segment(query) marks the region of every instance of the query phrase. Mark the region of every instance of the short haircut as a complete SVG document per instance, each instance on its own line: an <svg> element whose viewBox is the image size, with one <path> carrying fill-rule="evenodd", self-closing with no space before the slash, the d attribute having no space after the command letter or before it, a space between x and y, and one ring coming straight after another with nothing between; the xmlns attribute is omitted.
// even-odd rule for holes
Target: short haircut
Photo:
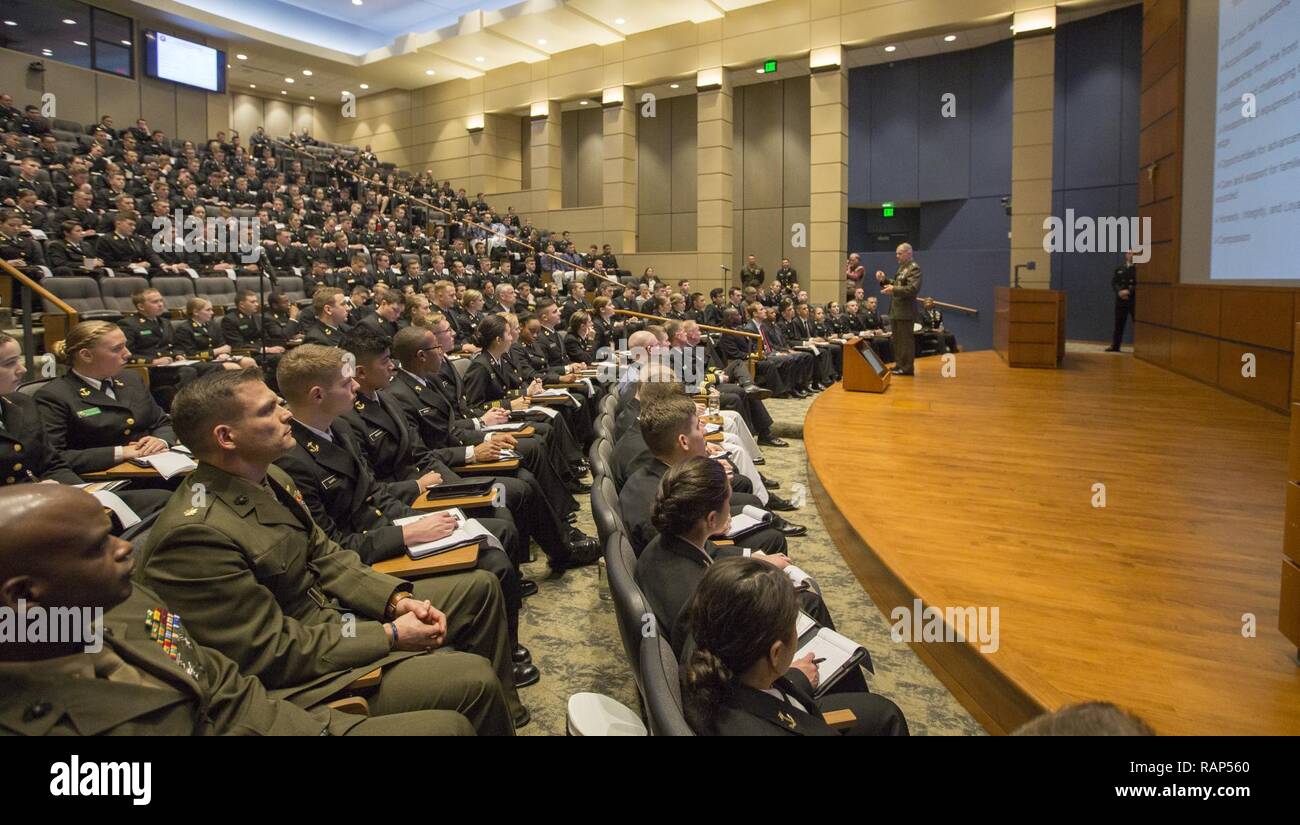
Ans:
<svg viewBox="0 0 1300 825"><path fill-rule="evenodd" d="M346 335L341 345L342 349L354 356L357 364L362 364L375 360L392 349L392 340L388 337L374 332L364 327L358 327Z"/></svg>
<svg viewBox="0 0 1300 825"><path fill-rule="evenodd" d="M257 297L257 293L250 289L237 289L235 301L236 305L242 303L251 298Z"/></svg>
<svg viewBox="0 0 1300 825"><path fill-rule="evenodd" d="M392 355L404 366L408 366L422 347L426 335L433 333L430 327L409 326L398 331L392 342Z"/></svg>
<svg viewBox="0 0 1300 825"><path fill-rule="evenodd" d="M211 440L212 429L218 424L235 422L243 418L244 411L236 398L238 388L252 381L264 382L260 368L250 367L242 370L216 370L182 386L173 399L172 414L174 431L178 439L199 457L209 454L214 446Z"/></svg>
<svg viewBox="0 0 1300 825"><path fill-rule="evenodd" d="M639 420L642 435L650 451L657 456L671 454L678 436L687 434L697 415L696 407L693 401L684 395L674 395L657 399L648 405L643 400Z"/></svg>
<svg viewBox="0 0 1300 825"><path fill-rule="evenodd" d="M1013 736L1155 736L1154 732L1145 721L1109 702L1091 701L1069 705L1051 713L1044 714L1025 724L1013 732Z"/></svg>
<svg viewBox="0 0 1300 825"><path fill-rule="evenodd" d="M332 304L335 297L344 295L343 290L335 287L322 286L318 288L313 295L313 309L318 318L320 317L326 307Z"/></svg>
<svg viewBox="0 0 1300 825"><path fill-rule="evenodd" d="M141 306L150 292L159 293L159 290L153 287L145 287L132 293L131 298L133 305L137 307L137 308Z"/></svg>
<svg viewBox="0 0 1300 825"><path fill-rule="evenodd" d="M277 381L282 395L291 402L303 399L313 386L323 386L341 377L344 353L337 347L312 344L304 344L288 352L280 359L276 372Z"/></svg>

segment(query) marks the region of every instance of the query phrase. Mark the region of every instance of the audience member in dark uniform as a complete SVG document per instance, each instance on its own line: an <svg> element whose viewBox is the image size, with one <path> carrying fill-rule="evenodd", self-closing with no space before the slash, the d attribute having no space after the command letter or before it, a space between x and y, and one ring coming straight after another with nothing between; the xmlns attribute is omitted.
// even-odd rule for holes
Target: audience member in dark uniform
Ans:
<svg viewBox="0 0 1300 825"><path fill-rule="evenodd" d="M136 292L131 296L137 312L119 321L118 326L126 337L126 346L131 352L135 363L149 366L150 391L164 407L168 407L177 387L195 379L200 372L193 366L169 366L180 357L174 350L174 330L166 314L165 302L158 289L146 288Z"/></svg>
<svg viewBox="0 0 1300 825"><path fill-rule="evenodd" d="M920 318L922 326L922 338L928 343L932 343L938 353L954 353L958 351L955 335L944 328L942 312L936 306L933 298L926 298L923 303L923 307Z"/></svg>
<svg viewBox="0 0 1300 825"><path fill-rule="evenodd" d="M239 369L257 366L255 360L246 356L231 356L232 347L224 342L220 327L214 323L214 310L211 302L204 298L196 297L188 301L185 308L185 319L175 327L173 348L180 355L189 359L204 359L220 364L226 369Z"/></svg>
<svg viewBox="0 0 1300 825"><path fill-rule="evenodd" d="M26 371L18 342L7 334L0 332L0 486L48 481L68 485L82 484L83 480L50 445L38 407L34 398L18 390ZM141 518L162 508L169 495L166 491L119 489L115 492Z"/></svg>
<svg viewBox="0 0 1300 825"><path fill-rule="evenodd" d="M681 672L684 708L688 721L697 734L733 736L774 735L834 736L836 732L821 717L831 710L850 709L857 720L845 735L908 735L907 723L900 709L890 700L872 693L831 693L818 700L812 697L819 678L811 652L795 661L799 606L792 583L783 572L764 560L727 557L710 566L697 586L688 614L692 648Z"/></svg>
<svg viewBox="0 0 1300 825"><path fill-rule="evenodd" d="M347 331L346 320L349 312L342 289L327 287L318 289L313 297L314 321L305 328L303 334L303 342L319 344L326 346L336 346L340 344L343 336Z"/></svg>
<svg viewBox="0 0 1300 825"><path fill-rule="evenodd" d="M100 276L103 272L102 261L95 256L94 248L84 237L84 230L80 223L68 220L60 224L61 238L49 242L45 248L47 264L55 276Z"/></svg>
<svg viewBox="0 0 1300 825"><path fill-rule="evenodd" d="M67 373L41 387L35 395L51 449L61 454L75 473L82 474L105 470L122 462L163 452L176 443L170 420L135 372L125 369L131 358L124 335L117 325L102 321L83 321L74 327L54 353L70 367Z"/></svg>
<svg viewBox="0 0 1300 825"><path fill-rule="evenodd" d="M379 485L352 433L339 418L354 406L356 384L351 370L346 369L343 349L306 344L285 355L277 366L277 381L294 419L289 423L296 444L274 462L294 480L314 521L335 543L358 554L368 565L399 556L412 547L449 536L456 527L456 520L448 513L436 513L401 527L394 521L419 514ZM518 612L522 602L519 574L507 554L520 558L523 554L513 521L482 517L479 522L502 544L502 548L480 544L477 567L498 577L505 600L508 629L513 647L518 640ZM515 664L514 684L521 687L538 681L538 670L526 661ZM525 650L518 658L532 660Z"/></svg>
<svg viewBox="0 0 1300 825"><path fill-rule="evenodd" d="M569 317L568 332L564 342L566 360L570 363L594 364L598 360L594 328L591 317L586 311L578 310Z"/></svg>
<svg viewBox="0 0 1300 825"><path fill-rule="evenodd" d="M693 457L669 469L663 478L654 502L652 521L658 533L637 559L635 578L656 618L659 632L667 638L680 659L688 639L687 610L695 590L708 567L717 559L749 555L784 569L790 562L784 555L769 556L760 551L749 551L737 545L716 546L710 538L725 533L731 520L731 491L725 469L716 461L703 457ZM830 615L818 593L810 587L799 593L800 607L821 624L833 627Z"/></svg>
<svg viewBox="0 0 1300 825"><path fill-rule="evenodd" d="M628 477L619 492L619 505L634 551L639 555L658 533L652 520L653 504L661 480L670 467L688 458L707 455L704 433L693 402L686 395L673 395L642 406L639 421L642 436L654 460L645 462ZM786 538L777 528L764 527L737 539L741 546L774 554L786 552ZM746 504L762 507L756 498L742 499L736 495L732 506L738 509Z"/></svg>

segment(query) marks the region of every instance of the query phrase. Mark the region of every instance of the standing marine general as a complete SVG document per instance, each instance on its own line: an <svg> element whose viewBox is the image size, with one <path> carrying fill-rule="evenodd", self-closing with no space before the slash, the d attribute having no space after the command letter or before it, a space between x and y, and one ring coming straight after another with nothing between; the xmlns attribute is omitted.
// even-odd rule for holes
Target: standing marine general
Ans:
<svg viewBox="0 0 1300 825"><path fill-rule="evenodd" d="M914 324L918 318L914 302L920 287L922 275L920 267L913 259L913 250L910 244L905 243L897 246L896 255L899 267L893 279L887 279L883 271L876 271L876 278L882 286L881 292L891 297L889 316L891 320L892 338L895 360L894 375L914 375Z"/></svg>

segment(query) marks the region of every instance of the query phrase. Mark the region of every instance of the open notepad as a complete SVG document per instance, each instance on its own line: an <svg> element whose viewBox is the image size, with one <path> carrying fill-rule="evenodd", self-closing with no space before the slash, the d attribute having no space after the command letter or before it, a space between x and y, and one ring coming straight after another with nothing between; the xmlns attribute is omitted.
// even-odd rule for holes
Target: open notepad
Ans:
<svg viewBox="0 0 1300 825"><path fill-rule="evenodd" d="M858 666L865 666L868 671L874 673L874 669L868 652L865 648L834 630L820 625L805 613L800 612L796 624L799 646L794 658L799 659L812 652L815 659L824 660L817 664L819 681L814 691L814 698L821 698L838 681Z"/></svg>
<svg viewBox="0 0 1300 825"><path fill-rule="evenodd" d="M740 513L732 516L730 525L725 534L726 538L734 539L745 536L764 527L772 521L772 513L750 505L745 505Z"/></svg>
<svg viewBox="0 0 1300 825"><path fill-rule="evenodd" d="M486 432L507 432L505 433L519 432L527 427L527 423L517 422L509 422L501 424L485 425L481 429Z"/></svg>
<svg viewBox="0 0 1300 825"><path fill-rule="evenodd" d="M466 518L463 512L456 507L442 512L451 514L456 518L458 526L452 533L441 539L407 548L407 555L412 559L419 559L447 552L474 544L483 544L503 549L497 539L493 536L475 519ZM424 518L432 517L438 514L431 513L417 515L394 520L395 525L404 526Z"/></svg>
<svg viewBox="0 0 1300 825"><path fill-rule="evenodd" d="M132 464L142 467L152 467L163 479L169 479L177 475L187 473L195 469L197 465L187 454L178 450L169 450L141 458L130 459Z"/></svg>

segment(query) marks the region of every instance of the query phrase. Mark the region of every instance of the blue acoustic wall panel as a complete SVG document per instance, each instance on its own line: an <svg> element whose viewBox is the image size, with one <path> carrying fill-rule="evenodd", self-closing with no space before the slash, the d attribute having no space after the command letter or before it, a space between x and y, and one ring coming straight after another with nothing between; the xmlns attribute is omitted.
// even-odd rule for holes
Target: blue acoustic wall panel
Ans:
<svg viewBox="0 0 1300 825"><path fill-rule="evenodd" d="M1064 218L1066 209L1073 209L1076 217L1101 218L1136 216L1138 120L1141 69L1142 7L1133 6L1067 24L1057 30L1054 126L1054 180L1053 215ZM1067 292L1067 334L1071 339L1109 341L1113 321L1113 296L1109 289L1113 269L1123 260L1120 251L1056 253L1052 255L1053 285ZM1131 339L1131 323L1126 335Z"/></svg>
<svg viewBox="0 0 1300 825"><path fill-rule="evenodd" d="M918 71L917 128L918 146L918 198L922 203L970 197L971 141L973 113L969 70L971 51L963 51L915 61Z"/></svg>
<svg viewBox="0 0 1300 825"><path fill-rule="evenodd" d="M871 200L918 201L918 109L917 90L919 61L904 61L872 73L872 80L869 84L870 116L870 157Z"/></svg>

